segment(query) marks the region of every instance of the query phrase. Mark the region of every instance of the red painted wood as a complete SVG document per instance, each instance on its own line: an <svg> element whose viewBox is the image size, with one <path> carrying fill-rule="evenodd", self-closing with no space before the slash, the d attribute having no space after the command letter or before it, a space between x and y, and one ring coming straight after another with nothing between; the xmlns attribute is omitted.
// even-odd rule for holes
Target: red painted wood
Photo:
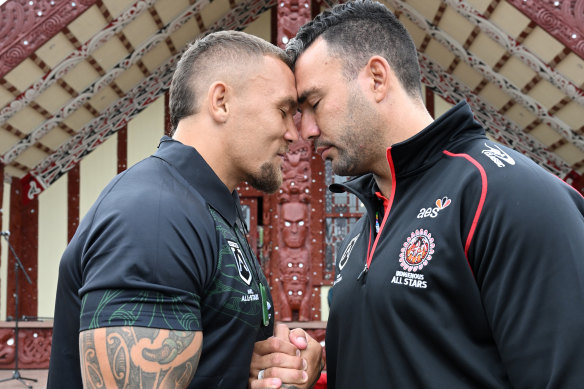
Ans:
<svg viewBox="0 0 584 389"><path fill-rule="evenodd" d="M128 140L128 134L127 125L119 130L117 134L117 152L118 166L117 170L118 174L122 172L127 169L127 154L128 146L127 148Z"/></svg>
<svg viewBox="0 0 584 389"><path fill-rule="evenodd" d="M67 234L68 238L68 242L71 240L79 224L80 200L80 166L77 165L68 171L68 192L67 197L68 201L67 206L68 228Z"/></svg>
<svg viewBox="0 0 584 389"><path fill-rule="evenodd" d="M19 322L19 360L19 369L47 369L49 365L50 353L52 341L52 325L42 322ZM14 322L0 322L0 369L10 369L15 367Z"/></svg>
<svg viewBox="0 0 584 389"><path fill-rule="evenodd" d="M0 77L2 77L19 64L31 54L59 32L78 16L94 4L97 0L7 0L0 8Z"/></svg>
<svg viewBox="0 0 584 389"><path fill-rule="evenodd" d="M28 283L22 271L18 270L19 308L19 317L26 316L37 317L38 290L38 199L36 198L24 204L22 200L22 190L23 184L20 179L12 178L10 201L10 242L16 254L22 263L32 283ZM15 258L10 251L8 257L7 298L7 316L15 316L15 301L14 297L15 287Z"/></svg>

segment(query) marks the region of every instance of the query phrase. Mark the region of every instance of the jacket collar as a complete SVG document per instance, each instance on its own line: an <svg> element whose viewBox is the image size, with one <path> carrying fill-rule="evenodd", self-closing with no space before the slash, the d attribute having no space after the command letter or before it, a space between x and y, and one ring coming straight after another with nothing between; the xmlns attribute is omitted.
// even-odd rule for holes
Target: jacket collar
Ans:
<svg viewBox="0 0 584 389"><path fill-rule="evenodd" d="M175 168L182 177L198 192L203 196L203 198L234 227L238 215L242 215L239 197L236 191L230 193L228 189L194 147L188 146L167 136L163 136L160 141L158 148L154 156L163 160Z"/></svg>
<svg viewBox="0 0 584 389"><path fill-rule="evenodd" d="M459 141L468 139L469 136L484 135L484 130L480 124L474 120L472 112L468 104L463 100L434 121L422 131L410 138L402 142L393 145L390 149L391 153L391 157L393 161L397 178L416 173L429 167L442 157L445 149L454 147ZM464 133L463 137L459 136Z"/></svg>

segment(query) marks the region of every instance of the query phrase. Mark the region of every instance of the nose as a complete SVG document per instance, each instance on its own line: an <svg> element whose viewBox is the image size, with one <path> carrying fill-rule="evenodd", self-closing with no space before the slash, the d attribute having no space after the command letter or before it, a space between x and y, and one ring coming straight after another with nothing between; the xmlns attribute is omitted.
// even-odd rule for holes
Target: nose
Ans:
<svg viewBox="0 0 584 389"><path fill-rule="evenodd" d="M299 138L299 134L298 129L295 123L294 117L290 116L288 120L286 122L286 131L284 135L284 138L290 143L291 143L298 140Z"/></svg>
<svg viewBox="0 0 584 389"><path fill-rule="evenodd" d="M300 134L302 138L306 140L309 140L320 137L320 129L317 124L313 114L308 112L302 114L300 122Z"/></svg>

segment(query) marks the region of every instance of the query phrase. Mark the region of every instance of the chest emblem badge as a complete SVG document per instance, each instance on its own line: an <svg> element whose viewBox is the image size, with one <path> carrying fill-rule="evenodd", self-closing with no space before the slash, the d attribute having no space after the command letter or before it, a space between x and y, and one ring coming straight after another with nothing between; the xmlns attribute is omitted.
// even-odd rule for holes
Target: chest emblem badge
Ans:
<svg viewBox="0 0 584 389"><path fill-rule="evenodd" d="M428 230L418 229L412 233L403 244L400 253L400 257L399 261L402 268L408 271L416 271L420 270L427 265L432 258L435 246L434 239Z"/></svg>
<svg viewBox="0 0 584 389"><path fill-rule="evenodd" d="M248 285L251 285L252 276L251 272L247 264L241 249L237 243L228 239L227 241L233 253L240 278Z"/></svg>

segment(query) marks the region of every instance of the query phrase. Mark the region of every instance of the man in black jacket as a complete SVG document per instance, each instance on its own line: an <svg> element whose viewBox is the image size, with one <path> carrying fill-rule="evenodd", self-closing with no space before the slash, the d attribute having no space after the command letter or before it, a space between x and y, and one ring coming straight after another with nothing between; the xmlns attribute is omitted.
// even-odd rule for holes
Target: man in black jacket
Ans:
<svg viewBox="0 0 584 389"><path fill-rule="evenodd" d="M579 388L584 380L584 199L577 191L517 152L489 140L466 103L461 102L434 121L423 104L416 49L408 33L391 12L378 2L358 1L336 6L302 27L287 49L295 59L295 75L301 113L301 137L314 140L316 151L331 162L335 174L355 177L346 183L331 186L331 191L354 193L368 210L347 235L336 262L336 275L326 338L328 385L330 389L381 388Z"/></svg>

